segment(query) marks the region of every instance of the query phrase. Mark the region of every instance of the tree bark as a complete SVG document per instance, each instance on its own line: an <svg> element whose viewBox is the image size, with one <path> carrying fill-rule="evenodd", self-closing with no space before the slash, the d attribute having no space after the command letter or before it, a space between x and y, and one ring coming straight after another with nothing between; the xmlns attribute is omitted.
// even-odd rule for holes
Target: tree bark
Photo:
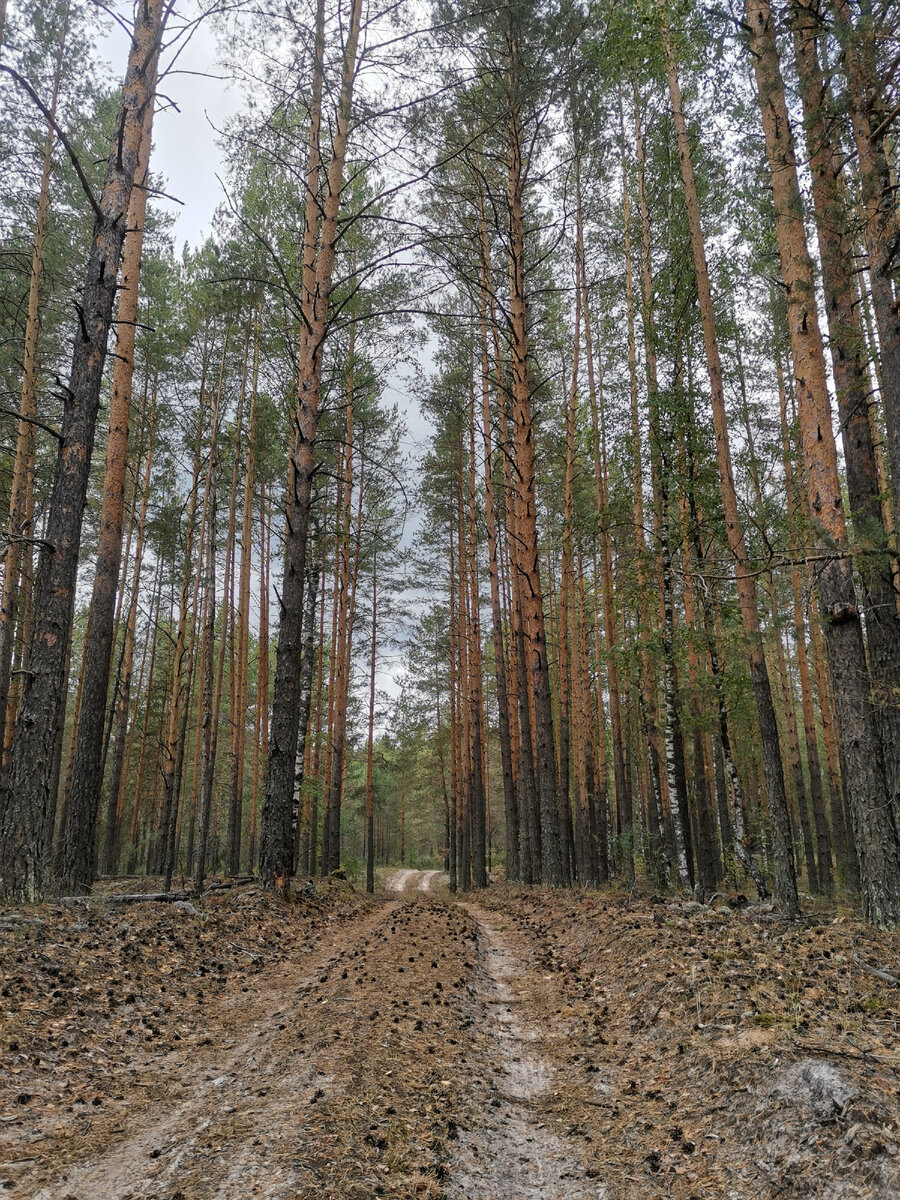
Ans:
<svg viewBox="0 0 900 1200"><path fill-rule="evenodd" d="M762 747L772 833L775 872L774 895L786 917L795 917L799 912L790 821L775 711L761 637L755 581L748 559L735 491L718 337L688 133L676 69L671 33L663 22L663 33L667 64L667 78L673 112L707 360L719 476L729 547L734 560L739 604L747 648Z"/></svg>
<svg viewBox="0 0 900 1200"><path fill-rule="evenodd" d="M900 234L897 215L897 196L885 150L888 128L884 122L882 87L875 59L874 22L871 6L861 4L855 25L849 0L834 0L835 30L841 45L847 81L846 99L857 157L857 166L863 213L863 228L872 305L877 330L881 372L880 378L888 451L894 485L893 494L894 528L900 530L900 308L895 299L892 283Z"/></svg>
<svg viewBox="0 0 900 1200"><path fill-rule="evenodd" d="M692 559L689 526L691 516L688 495L694 492L695 466L690 448L683 443L689 440L690 427L688 437L682 439L683 476L685 481L681 504L682 526L682 549L684 566L683 593L685 624L687 628L687 648L692 736L693 782L698 835L697 842L697 864L698 884L705 894L715 891L722 873L717 851L715 813L711 797L709 740L704 725L700 659L697 650L695 635L699 628L695 596L695 580Z"/></svg>
<svg viewBox="0 0 900 1200"><path fill-rule="evenodd" d="M663 830L663 783L660 766L661 761L655 666L650 654L651 618L646 581L646 564L648 560L643 503L643 462L636 382L636 368L629 355L631 409L633 522L636 546L642 674L640 704L641 721L648 748L648 770L651 792L651 804L657 816L658 829ZM647 196L645 161L646 156L640 106L640 93L634 84L635 153L638 181L638 204L641 228L641 266L640 271L642 316L645 323L646 363L648 390L655 397L658 390L656 362L656 328L653 300L652 245L650 214ZM651 852L651 859L658 861L661 856L666 857L665 841L662 837L656 853ZM630 254L626 252L626 305L629 291ZM623 196L630 217L630 201L626 187ZM651 453L652 472L656 471L656 453ZM659 863L660 870L668 864ZM630 245L630 230L626 236Z"/></svg>
<svg viewBox="0 0 900 1200"><path fill-rule="evenodd" d="M58 724L65 699L66 666L70 643L80 538L110 325L129 205L135 178L146 108L153 103L155 68L166 10L161 0L147 0L137 11L121 103L101 196L95 203L95 224L78 310L79 318L44 540L53 553L43 553L37 581L27 676L4 789L0 833L0 871L4 896L15 901L35 901L44 891L45 823L56 758Z"/></svg>
<svg viewBox="0 0 900 1200"><path fill-rule="evenodd" d="M109 787L108 804L100 863L101 874L114 874L118 863L121 823L124 811L125 791L123 780L134 657L134 651L140 582L143 563L145 533L153 458L153 438L155 415L151 412L148 424L148 442L142 487L128 612L126 618L122 662L115 714L116 731Z"/></svg>
<svg viewBox="0 0 900 1200"><path fill-rule="evenodd" d="M17 616L30 600L21 593L27 582L21 569L25 554L31 557L30 537L32 532L36 441L34 419L37 415L38 347L40 328L40 297L44 263L44 247L50 196L50 177L55 134L53 126L56 116L68 28L69 9L67 4L63 30L57 58L49 107L50 118L44 143L29 281L20 400L20 411L13 474L11 482L2 589L0 596L0 747L5 765L8 724L13 725L16 710L11 702L10 684ZM0 13L0 43L2 39L3 17Z"/></svg>
<svg viewBox="0 0 900 1200"><path fill-rule="evenodd" d="M481 345L482 434L484 460L485 515L488 549L488 565L491 601L493 650L497 694L506 837L506 879L516 883L520 877L519 854L519 815L513 777L509 698L507 685L499 575L497 535L493 479L489 356L487 330L486 269L483 268L479 326ZM486 233L482 222L482 242L486 242Z"/></svg>
<svg viewBox="0 0 900 1200"><path fill-rule="evenodd" d="M259 604L260 608L258 642L257 687L258 736L254 748L253 778L248 853L250 870L255 869L257 853L257 823L260 762L266 762L268 742L269 678L269 578L270 544L265 482L260 489L259 507L260 511L260 565ZM305 868L309 874L314 874L314 865L307 864ZM321 643L319 660L321 673Z"/></svg>
<svg viewBox="0 0 900 1200"><path fill-rule="evenodd" d="M514 501L516 508L517 543L514 568L518 574L527 673L535 708L536 779L540 813L542 879L549 886L561 886L566 882L559 822L551 695L539 558L535 488L535 453L529 372L528 305L525 287L525 230L523 214L523 189L522 130L516 98L512 99L507 132L507 168L509 223L510 338L516 483ZM519 57L514 33L508 29L508 46L512 74Z"/></svg>
<svg viewBox="0 0 900 1200"><path fill-rule="evenodd" d="M64 855L59 886L70 895L89 893L96 871L96 827L102 784L100 765L113 645L113 630L122 546L125 477L127 466L136 334L139 309L141 260L144 234L156 80L156 58L150 66L149 99L144 110L141 140L128 213L118 305L116 357L114 365L99 538L81 674L82 699L76 737L72 785L67 812Z"/></svg>
<svg viewBox="0 0 900 1200"><path fill-rule="evenodd" d="M206 519L205 566L206 579L203 618L202 749L200 780L200 819L194 871L196 891L202 892L207 865L218 733L218 710L220 705L224 647L227 635L227 585L225 592L218 670L215 661L216 592L218 435L223 384L230 325L225 330L218 385L212 407L209 455L205 492Z"/></svg>
<svg viewBox="0 0 900 1200"><path fill-rule="evenodd" d="M265 801L262 815L260 877L262 884L288 892L292 858L291 847L293 790L298 737L299 705L302 665L302 614L312 483L316 469L315 450L319 413L322 362L327 329L335 252L339 231L338 220L349 134L361 21L361 0L352 0L344 45L341 82L318 248L315 244L316 209L318 196L318 134L321 105L314 102L310 138L310 169L307 189L307 220L304 244L304 273L312 300L301 333L298 394L289 467L284 560ZM316 34L317 45L313 95L321 96L323 42L323 2L318 0Z"/></svg>
<svg viewBox="0 0 900 1200"><path fill-rule="evenodd" d="M483 670L480 607L480 595L476 543L476 477L475 454L476 437L475 396L475 360L470 365L468 420L468 473L467 549L471 643L471 696L473 747L473 792L472 831L473 845L472 862L474 887L487 887L487 867L486 862L487 834L486 755L484 740L484 718L482 684Z"/></svg>
<svg viewBox="0 0 900 1200"><path fill-rule="evenodd" d="M459 743L460 733L457 652L459 634L457 622L456 563L453 522L451 517L448 532L448 561L449 565L448 612L449 685L450 695L450 773L451 777L449 827L449 891L455 894L459 887L457 827L460 789L461 785Z"/></svg>
<svg viewBox="0 0 900 1200"><path fill-rule="evenodd" d="M373 546L371 644L369 682L368 725L366 764L366 891L374 894L375 870L374 821L374 734L376 670L378 581L377 572L377 546Z"/></svg>
<svg viewBox="0 0 900 1200"><path fill-rule="evenodd" d="M162 581L161 563L158 562L149 607L144 649L138 683L137 699L140 700L144 682L146 678L143 719L140 725L140 748L130 816L130 855L127 869L129 873L134 869L139 852L139 838L147 749L150 741L149 726L158 643L159 607L161 601ZM138 735L138 722L136 714L129 738L129 745L126 757L126 778L129 773L134 743Z"/></svg>
<svg viewBox="0 0 900 1200"><path fill-rule="evenodd" d="M352 527L351 504L353 480L353 390L350 386L346 406L343 524L339 540L340 566L338 580L336 641L337 652L334 679L333 721L330 744L330 770L327 774L326 785L328 789L323 824L322 873L326 876L340 867L341 841L341 815L347 732L347 723L355 614L355 597L361 549L365 459L361 462L352 561L350 540Z"/></svg>
<svg viewBox="0 0 900 1200"><path fill-rule="evenodd" d="M303 659L301 683L301 701L299 725L296 787L297 785L298 804L302 809L308 734L312 702L313 672L315 652L316 611L319 587L320 565L318 559L309 565L303 629ZM294 846L295 862L297 858L297 842ZM300 814L298 810L297 819L299 828Z"/></svg>
<svg viewBox="0 0 900 1200"><path fill-rule="evenodd" d="M850 202L843 179L844 148L831 132L836 119L830 85L823 79L818 59L819 19L810 0L795 0L793 16L794 55L800 86L825 301L833 374L836 388L852 526L864 554L857 559L862 594L874 700L880 724L888 785L891 791L895 824L900 823L900 676L900 619L897 611L896 562L888 551L889 534L882 513L882 497L886 490L880 478L871 421L865 338L859 314L859 292L854 271L854 241L850 227ZM869 118L867 113L855 124L862 138ZM858 62L851 49L848 59L856 76ZM880 205L867 214L876 223L880 216ZM873 296L883 286L878 278L873 283ZM889 356L882 356L882 366L889 365Z"/></svg>
<svg viewBox="0 0 900 1200"><path fill-rule="evenodd" d="M782 276L787 297L788 324L794 368L808 500L819 546L831 556L819 572L819 589L827 617L826 640L835 695L847 787L859 851L867 918L876 925L894 926L900 919L900 852L884 775L882 751L872 708L861 624L847 549L846 528L816 304L811 260L807 249L801 197L773 22L768 0L747 0L746 20L764 132L776 214L776 228Z"/></svg>
<svg viewBox="0 0 900 1200"><path fill-rule="evenodd" d="M463 420L460 412L456 435L456 468L454 481L456 492L457 580L458 586L457 609L458 699L457 715L458 721L457 743L459 756L457 822L458 885L462 891L470 891L472 880L472 815L478 783L473 749L475 717L471 684L472 668L470 659L471 639L470 597L468 583L469 567L465 541L463 435Z"/></svg>

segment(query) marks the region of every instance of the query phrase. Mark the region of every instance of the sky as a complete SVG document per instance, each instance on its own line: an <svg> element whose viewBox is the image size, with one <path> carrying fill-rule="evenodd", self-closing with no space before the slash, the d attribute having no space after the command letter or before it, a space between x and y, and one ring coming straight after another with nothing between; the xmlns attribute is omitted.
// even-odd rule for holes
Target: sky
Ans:
<svg viewBox="0 0 900 1200"><path fill-rule="evenodd" d="M200 24L180 55L175 66L160 83L160 101L155 120L151 170L165 177L164 189L184 204L159 200L175 217L173 235L179 251L185 241L195 246L212 232L214 213L224 194L217 178L223 174L223 155L217 143L217 131L242 108L244 99L239 89L228 84L217 64L216 40L209 24ZM120 26L114 24L101 42L100 55L110 66L113 78L122 78L128 51L128 39ZM175 107L166 104L168 98Z"/></svg>

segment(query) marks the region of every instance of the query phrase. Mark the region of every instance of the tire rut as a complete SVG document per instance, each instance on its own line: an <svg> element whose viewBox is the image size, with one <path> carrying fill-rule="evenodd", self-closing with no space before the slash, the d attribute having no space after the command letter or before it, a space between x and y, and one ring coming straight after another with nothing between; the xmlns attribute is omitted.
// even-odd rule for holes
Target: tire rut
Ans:
<svg viewBox="0 0 900 1200"><path fill-rule="evenodd" d="M158 1069L169 1072L167 1092L150 1106L134 1102L125 1139L69 1169L28 1200L303 1200L367 1200L380 1195L436 1200L452 1163L452 1144L467 1066L474 1061L473 1031L477 1020L475 925L460 908L418 891L381 904L379 910L337 933L316 955L284 965L277 974L259 977L261 996L241 1009L239 996L210 1016L213 1047L201 1058L171 1058Z"/></svg>
<svg viewBox="0 0 900 1200"><path fill-rule="evenodd" d="M389 893L377 909L335 932L311 952L255 977L253 992L232 991L209 1016L209 1045L159 1060L155 1099L141 1104L139 1082L133 1081L125 1138L57 1174L50 1187L17 1194L32 1200L367 1200L380 1196L444 1200L606 1200L608 1189L587 1171L579 1141L595 1114L580 1104L564 1069L572 1038L529 944L504 935L501 922L473 904L450 903L430 893L432 873L415 872L412 891Z"/></svg>
<svg viewBox="0 0 900 1200"><path fill-rule="evenodd" d="M251 1000L237 1012L227 1012L212 1050L198 1060L174 1056L157 1069L172 1074L167 1096L142 1112L141 1127L101 1156L66 1171L58 1185L65 1184L65 1191L41 1189L33 1200L54 1200L64 1194L67 1200L119 1200L169 1196L173 1194L232 1197L248 1194L236 1189L262 1155L254 1141L262 1129L271 1133L272 1111L302 1099L303 1091L322 1084L314 1067L293 1064L299 1047L289 1031L289 1011L321 976L389 921L396 906L392 904L362 918L356 928L339 932L340 947L331 938L311 962L285 964L266 978L266 995L255 1006ZM277 1180L251 1194L275 1199L286 1194ZM230 1021L238 1021L242 1039L229 1045ZM227 1173L218 1183L213 1176L224 1167ZM197 1185L197 1193L184 1193L184 1187ZM248 1032L244 1019L253 1021Z"/></svg>
<svg viewBox="0 0 900 1200"><path fill-rule="evenodd" d="M525 987L515 950L486 913L473 904L463 906L477 923L483 975L480 984L483 1030L495 1070L492 1101L482 1108L483 1121L460 1134L458 1151L446 1189L448 1200L574 1200L607 1200L608 1190L599 1180L588 1178L570 1144L551 1129L547 1101L552 1096L552 1109L559 1111L566 1080L554 1064L552 1034L547 1025L528 1018L534 999L534 978Z"/></svg>

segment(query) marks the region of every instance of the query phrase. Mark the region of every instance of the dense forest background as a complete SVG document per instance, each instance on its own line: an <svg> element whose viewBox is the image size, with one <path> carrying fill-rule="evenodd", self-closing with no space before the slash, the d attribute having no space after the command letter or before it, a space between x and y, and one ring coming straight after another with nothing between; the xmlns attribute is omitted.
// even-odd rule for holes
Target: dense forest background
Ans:
<svg viewBox="0 0 900 1200"><path fill-rule="evenodd" d="M891 926L900 919L900 598L895 527L900 507L900 230L896 171L900 43L896 5L855 0L725 3L364 3L360 0L182 9L153 0L108 9L78 0L15 3L0 19L0 501L5 517L0 632L0 875L8 898L86 891L98 875L146 873L164 878L250 873L285 889L291 876L365 871L370 888L378 861L446 867L453 888L481 887L494 867L516 881L593 887L610 879L710 893L753 886L792 916L805 894L860 896L869 920ZM175 247L166 181L153 171L153 118L198 23L216 33L219 73L245 101L219 133L226 164L214 233L202 245ZM128 32L122 87L96 57L112 19Z"/></svg>

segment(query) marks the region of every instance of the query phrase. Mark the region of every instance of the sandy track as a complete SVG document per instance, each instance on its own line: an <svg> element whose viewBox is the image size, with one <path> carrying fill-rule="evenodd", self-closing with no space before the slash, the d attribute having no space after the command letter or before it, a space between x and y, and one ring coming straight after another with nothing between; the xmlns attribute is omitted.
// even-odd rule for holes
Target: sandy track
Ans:
<svg viewBox="0 0 900 1200"><path fill-rule="evenodd" d="M169 1074L170 1086L164 1099L136 1115L134 1128L115 1147L67 1172L51 1186L34 1194L34 1200L117 1200L172 1196L234 1198L252 1195L274 1199L294 1194L280 1168L265 1165L275 1143L282 1139L284 1111L330 1082L303 1056L295 1034L296 1014L307 990L389 921L395 908L388 904L321 945L309 960L284 965L266 979L261 994L246 1001L237 1012L233 1003L210 1017L210 1048L172 1057L158 1066L161 1074Z"/></svg>
<svg viewBox="0 0 900 1200"><path fill-rule="evenodd" d="M528 948L506 937L498 920L474 905L449 905L429 893L440 872L395 872L387 899L320 943L315 950L256 977L247 993L234 990L208 1016L207 1041L159 1061L153 1102L147 1104L135 1079L123 1136L14 1195L33 1200L367 1200L377 1195L476 1200L606 1200L602 1183L587 1176L571 1121L580 1111L567 1091L566 1060L567 1031L546 1018L552 999L536 971L519 971Z"/></svg>
<svg viewBox="0 0 900 1200"><path fill-rule="evenodd" d="M416 891L423 892L429 892L434 890L443 873L437 870L417 870L406 868L400 868L393 871L386 877L384 887L386 892L393 894Z"/></svg>
<svg viewBox="0 0 900 1200"><path fill-rule="evenodd" d="M563 1108L571 1118L582 1113L584 1108L574 1097L566 1098L568 1075L561 1070L560 1052L568 1040L563 1029L542 1019L541 1010L550 999L539 981L521 971L521 956L485 911L470 903L464 908L478 922L480 959L483 971L480 988L484 1037L494 1071L492 1101L482 1109L482 1120L460 1136L460 1146L446 1190L447 1200L549 1200L607 1200L608 1190L600 1180L588 1176L580 1155L574 1152L570 1137L577 1128L569 1119L564 1130L552 1115Z"/></svg>
<svg viewBox="0 0 900 1200"><path fill-rule="evenodd" d="M711 966L729 966L722 948L754 933L750 923L701 913L688 918L592 898L494 891L455 903L431 891L437 872L403 871L382 899L326 904L319 917L267 899L245 907L232 897L228 922L208 912L206 934L199 916L157 915L141 926L151 948L134 980L143 1021L103 1020L105 998L61 959L52 978L69 989L67 1007L33 988L27 1019L70 1035L69 1024L92 1031L66 1063L38 1056L57 1053L46 1038L29 1049L28 1072L17 1042L7 1092L13 1102L0 1125L0 1190L22 1200L397 1200L645 1200L653 1196L735 1198L865 1196L870 1200L899 1195L893 1065L888 1040L876 1041L873 1064L804 1056L757 1021L735 1035L732 1026L696 1020L700 1003L689 948L699 939ZM100 978L111 982L123 959L119 938L137 918L98 917L90 923L59 921L52 936L85 953L106 937ZM777 932L808 952L813 980L832 960L820 952L822 927ZM123 1035L157 1018L164 1029L141 1054ZM741 983L742 958L736 954L719 999L701 1001L713 1013ZM166 933L207 939L198 950L163 953ZM209 982L228 938L241 938L227 975ZM168 1026L158 1013L164 983L187 999L170 1004ZM860 933L831 933L844 965ZM893 1022L894 993L882 989L879 1030ZM35 945L35 962L47 961L57 943L46 937ZM179 968L153 980L155 956ZM847 974L833 972L832 994L847 986ZM754 934L768 955L771 925ZM248 937L238 934L235 918L246 915ZM24 1046L31 1023L13 1030ZM824 1160L833 1183L821 1190ZM788 972L779 957L768 976Z"/></svg>
<svg viewBox="0 0 900 1200"><path fill-rule="evenodd" d="M472 1035L477 1015L475 925L461 909L417 892L359 916L311 953L256 977L246 995L236 988L208 1017L208 1046L167 1056L156 1065L157 1098L147 1104L138 1080L119 1079L128 1120L119 1138L92 1152L88 1142L71 1166L54 1168L47 1158L40 1178L23 1179L13 1195L31 1200L367 1200L381 1194L430 1200L440 1194L436 1180L450 1172L455 1122L467 1076L465 1066L477 1057Z"/></svg>

